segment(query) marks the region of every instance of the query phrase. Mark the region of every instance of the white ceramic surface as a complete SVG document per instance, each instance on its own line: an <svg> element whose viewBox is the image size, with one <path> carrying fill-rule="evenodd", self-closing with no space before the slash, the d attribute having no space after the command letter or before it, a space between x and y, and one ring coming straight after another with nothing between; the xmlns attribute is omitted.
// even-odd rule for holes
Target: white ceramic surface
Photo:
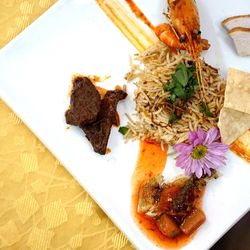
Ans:
<svg viewBox="0 0 250 250"><path fill-rule="evenodd" d="M105 156L95 154L87 140L79 129L73 127L67 130L64 118L64 113L69 104L68 93L72 75L76 73L113 76L104 84L107 88L111 88L117 84L125 84L124 75L129 69L128 62L129 56L136 52L134 48L111 22L93 0L61 0L4 48L0 52L0 95L6 102L64 165L69 171L83 186L138 249L159 249L146 238L135 224L131 216L130 207L131 190L130 181L135 165L138 152L138 142L124 144L122 137L113 127L108 146L112 152ZM203 207L207 217L206 223L201 227L191 242L182 249L188 250L199 249L207 249L213 244L250 209L250 165L233 154L228 152L227 166L222 169L222 177L209 183L206 190ZM221 72L225 76L228 66L250 71L250 58L240 58L235 54L232 43L219 23L228 16L246 13L250 13L249 0L225 0L221 1L211 0L207 1L197 0L200 12L203 36L209 39L212 46L205 56L209 63L221 68ZM164 0L136 0L138 4L154 24L160 22L162 10L166 7ZM121 115L121 124L126 124L125 112L133 112L132 96L133 90L129 87L129 97L118 105L118 110ZM169 158L164 176L168 179L180 173L174 166L174 160Z"/></svg>

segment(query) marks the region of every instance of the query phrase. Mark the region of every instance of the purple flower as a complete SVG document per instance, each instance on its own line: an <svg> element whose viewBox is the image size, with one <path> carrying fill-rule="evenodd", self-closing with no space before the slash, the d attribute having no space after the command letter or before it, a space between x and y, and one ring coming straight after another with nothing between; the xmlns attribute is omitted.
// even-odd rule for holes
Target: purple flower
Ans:
<svg viewBox="0 0 250 250"><path fill-rule="evenodd" d="M211 175L211 169L217 169L223 165L225 165L225 161L226 159L224 155L229 148L229 146L224 144L219 141L220 137L219 130L216 128L211 128L206 134L200 127L197 132L191 131L189 134L189 144L182 143L176 144L174 147L175 150L180 153L176 159L176 166L181 168L185 170L185 174L188 175L195 174L199 178L201 178L203 174Z"/></svg>

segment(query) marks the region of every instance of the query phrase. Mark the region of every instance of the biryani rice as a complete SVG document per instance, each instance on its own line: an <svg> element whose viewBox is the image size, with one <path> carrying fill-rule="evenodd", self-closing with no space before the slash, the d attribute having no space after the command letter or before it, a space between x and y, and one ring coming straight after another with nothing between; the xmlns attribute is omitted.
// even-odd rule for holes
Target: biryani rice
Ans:
<svg viewBox="0 0 250 250"><path fill-rule="evenodd" d="M125 135L125 139L131 139L154 140L163 144L168 144L173 145L187 140L187 135L190 130L196 130L200 127L206 131L217 125L219 113L224 103L225 81L219 77L218 70L202 62L202 76L205 94L202 100L201 91L194 92L193 97L189 99L185 105L186 109L181 118L173 124L169 124L169 111L166 107L168 97L171 96L169 92L164 91L163 86L171 80L171 76L175 73L176 68L181 61L186 60L191 60L187 52L181 52L177 53L171 52L165 44L158 42L142 53L136 55L131 66L131 70L126 77L128 81L136 79L135 83L137 87L135 94L136 113L133 115L133 119L128 115L128 131ZM203 99L208 106L213 114L213 117L208 117L200 112L200 104Z"/></svg>

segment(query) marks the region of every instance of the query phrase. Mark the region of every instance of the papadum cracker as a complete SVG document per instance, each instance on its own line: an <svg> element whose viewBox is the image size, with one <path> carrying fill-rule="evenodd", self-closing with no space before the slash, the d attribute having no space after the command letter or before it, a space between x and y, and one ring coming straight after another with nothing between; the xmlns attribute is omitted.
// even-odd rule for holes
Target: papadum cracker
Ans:
<svg viewBox="0 0 250 250"><path fill-rule="evenodd" d="M238 138L246 132L250 127L250 73L245 72L237 69L229 68L227 77L227 81L225 93L225 99L224 106L220 113L218 125L220 129L221 137L223 143L230 144L234 142Z"/></svg>

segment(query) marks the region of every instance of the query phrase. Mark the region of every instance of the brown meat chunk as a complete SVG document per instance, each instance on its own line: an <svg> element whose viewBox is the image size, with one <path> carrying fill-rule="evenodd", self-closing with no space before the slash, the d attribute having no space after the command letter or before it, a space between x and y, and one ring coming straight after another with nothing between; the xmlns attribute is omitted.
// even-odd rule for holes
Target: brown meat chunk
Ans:
<svg viewBox="0 0 250 250"><path fill-rule="evenodd" d="M84 132L88 140L89 140L93 147L94 151L100 154L104 155L106 152L107 145L111 129L112 125L112 123L110 119L108 118L103 118L91 124L83 125L85 126L80 126Z"/></svg>
<svg viewBox="0 0 250 250"><path fill-rule="evenodd" d="M104 117L108 117L112 122L112 124L117 125L116 111L117 105L119 101L125 99L127 95L127 93L122 90L116 90L112 91L107 91L101 103L101 107L99 115L98 114L98 119L102 119Z"/></svg>
<svg viewBox="0 0 250 250"><path fill-rule="evenodd" d="M161 232L164 235L170 238L174 238L180 234L181 232L180 228L178 226L173 219L169 216L165 214L162 214L158 220L157 219L156 224L158 228Z"/></svg>
<svg viewBox="0 0 250 250"><path fill-rule="evenodd" d="M206 218L204 212L199 209L194 209L184 220L180 227L183 232L187 235L189 235L193 232L199 227L203 224Z"/></svg>
<svg viewBox="0 0 250 250"><path fill-rule="evenodd" d="M86 77L77 77L73 83L73 89L71 94L70 107L65 114L67 124L79 126L79 124L84 125L95 121L100 110L100 106L101 100L99 92L96 89L93 83Z"/></svg>
<svg viewBox="0 0 250 250"><path fill-rule="evenodd" d="M81 124L80 126L83 130L85 133L88 140L89 140L93 147L94 151L100 154L105 154L110 133L112 125L116 123L116 111L117 105L120 100L125 99L127 95L124 91L120 90L116 90L112 91L107 91L102 101L101 102L101 107L96 121L90 124L85 125Z"/></svg>

